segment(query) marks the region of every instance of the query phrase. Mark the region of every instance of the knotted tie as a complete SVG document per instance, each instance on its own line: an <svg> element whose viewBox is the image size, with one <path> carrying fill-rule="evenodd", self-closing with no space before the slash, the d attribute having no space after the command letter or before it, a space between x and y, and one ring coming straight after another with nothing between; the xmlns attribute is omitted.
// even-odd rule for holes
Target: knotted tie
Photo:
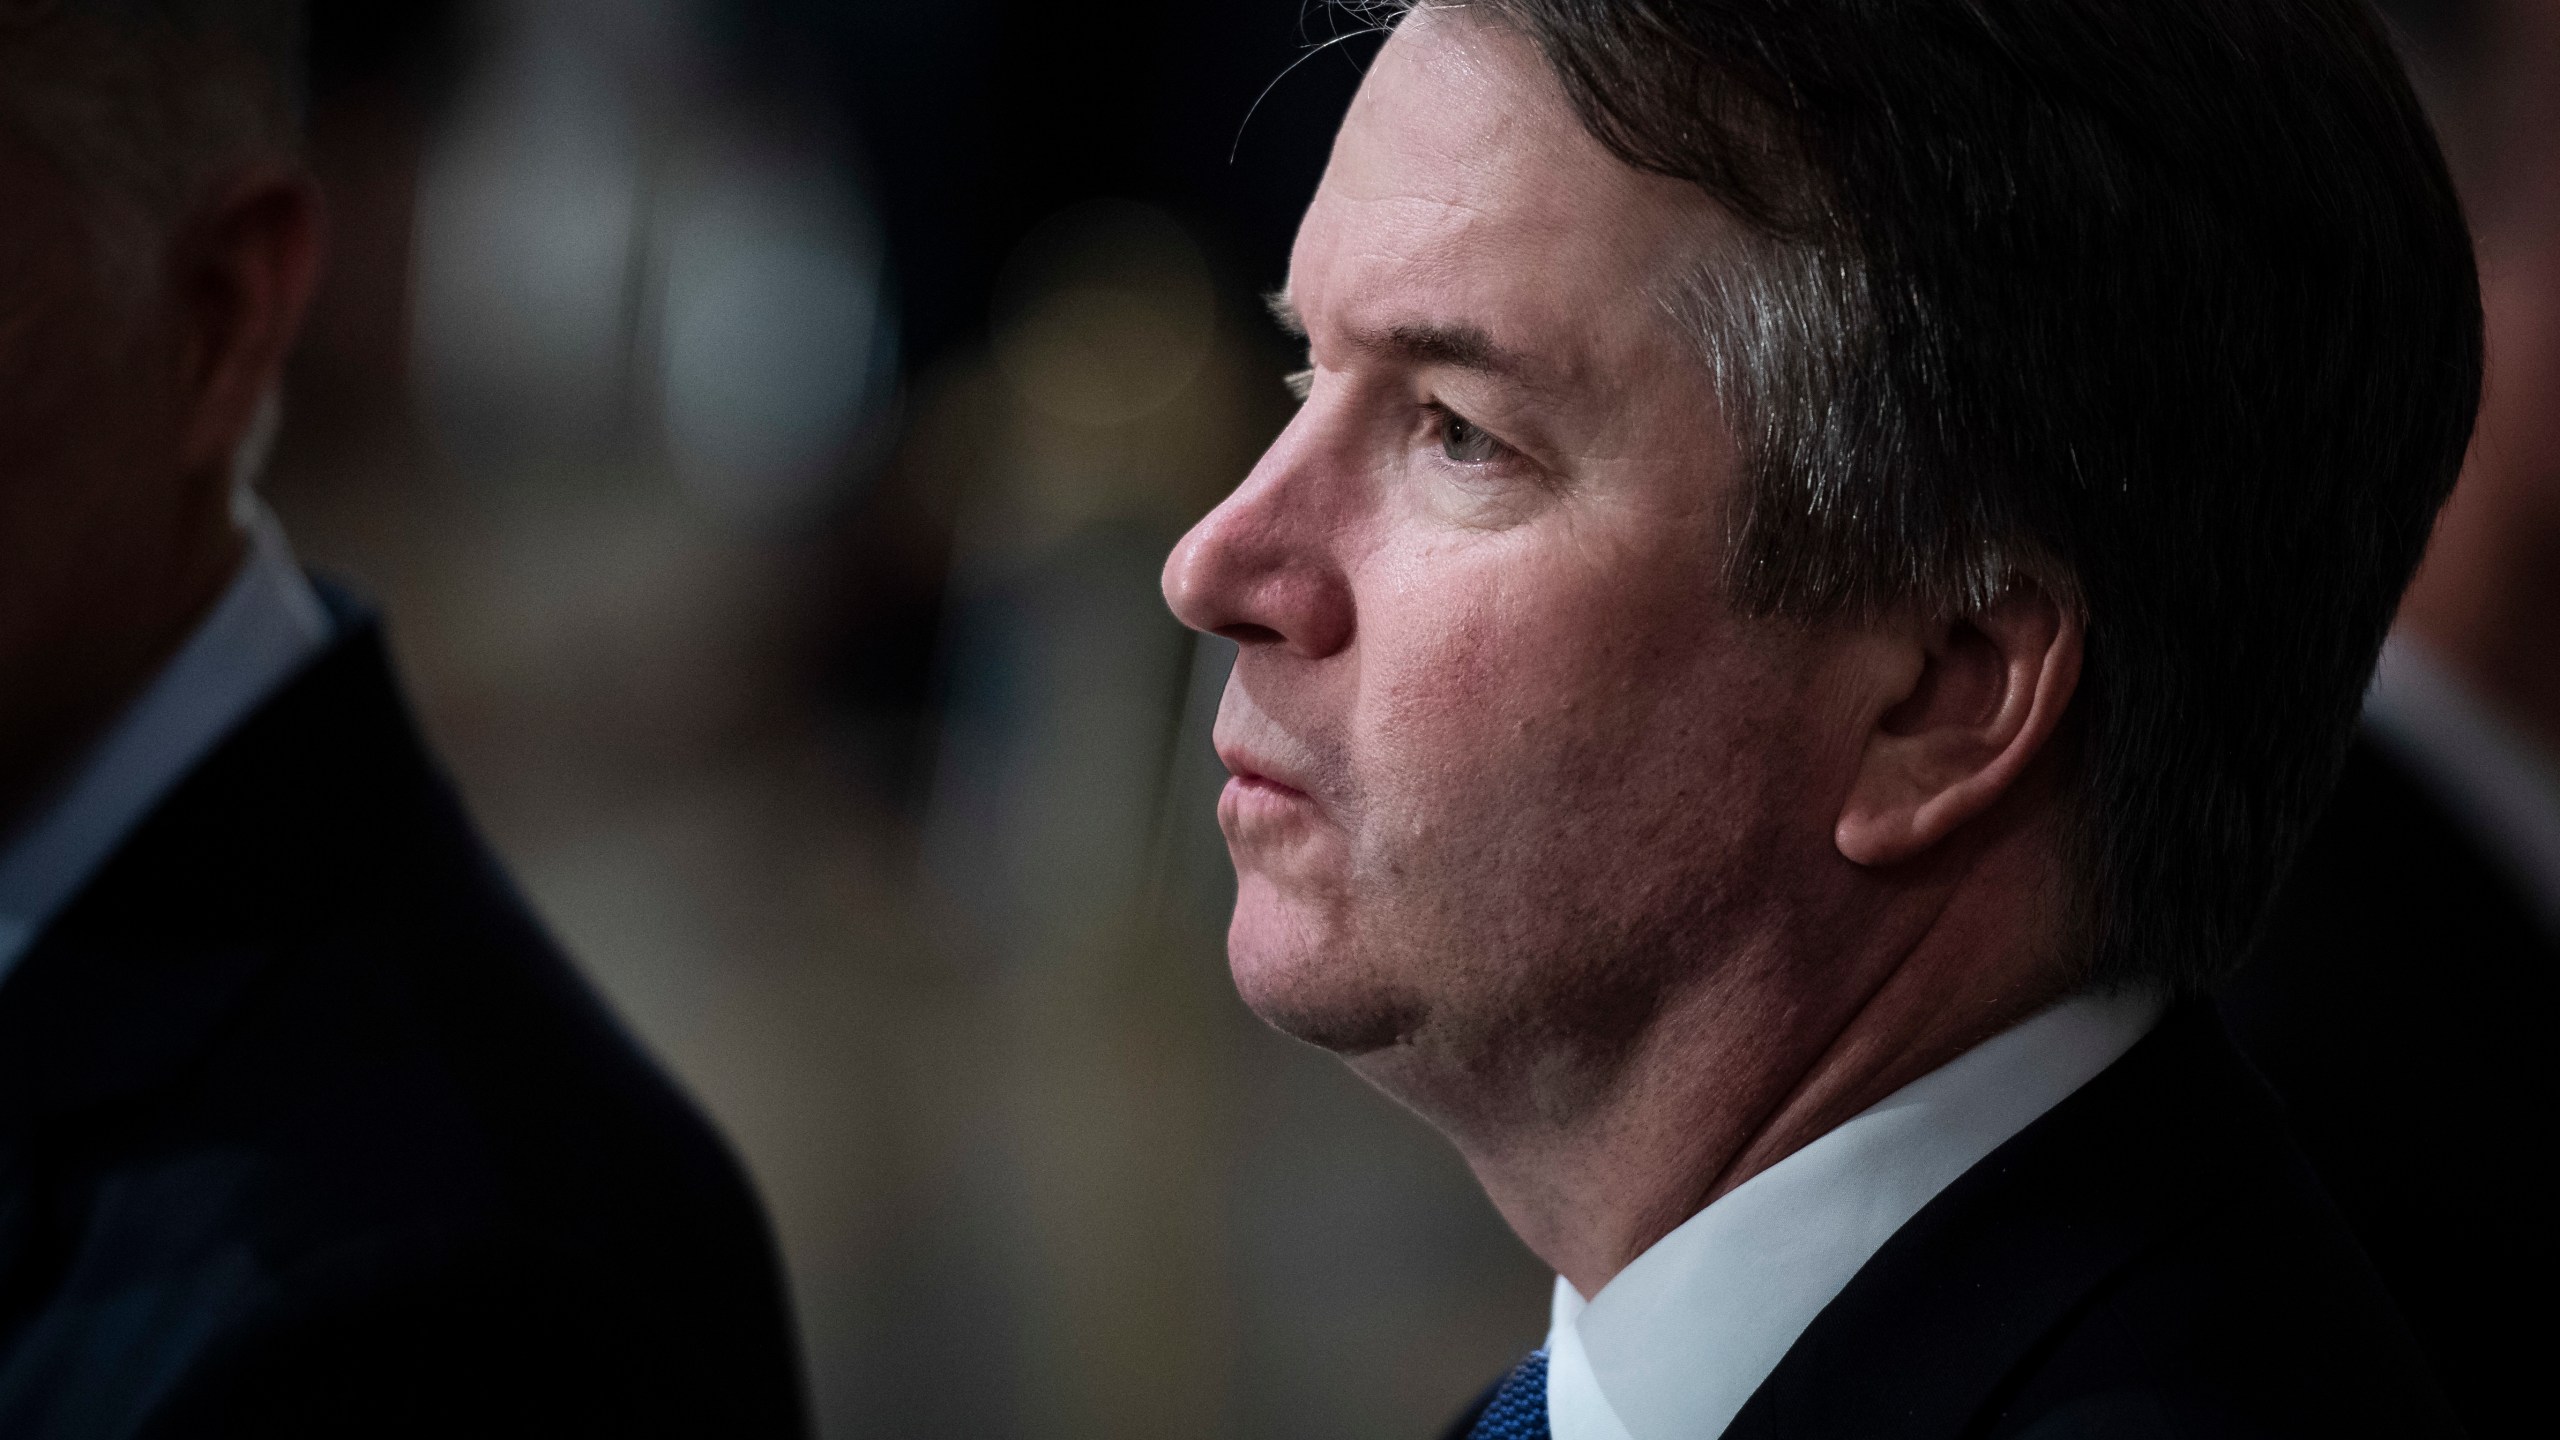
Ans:
<svg viewBox="0 0 2560 1440"><path fill-rule="evenodd" d="M1467 1440L1550 1440L1546 1389L1548 1356L1544 1349L1532 1352L1505 1378L1468 1433Z"/></svg>

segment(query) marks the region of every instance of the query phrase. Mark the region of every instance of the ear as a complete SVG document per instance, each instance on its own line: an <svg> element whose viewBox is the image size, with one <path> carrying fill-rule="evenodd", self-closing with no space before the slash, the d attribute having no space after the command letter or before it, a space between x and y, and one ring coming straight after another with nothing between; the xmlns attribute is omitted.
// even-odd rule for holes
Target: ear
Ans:
<svg viewBox="0 0 2560 1440"><path fill-rule="evenodd" d="M325 212L316 184L300 171L278 167L253 172L234 181L181 232L173 253L172 296L181 328L178 359L185 406L181 458L189 475L217 468L226 476L282 371L320 276L325 246Z"/></svg>
<svg viewBox="0 0 2560 1440"><path fill-rule="evenodd" d="M1836 847L1853 863L1876 867L1900 864L1927 851L2007 794L2051 740L2075 691L2083 656L2083 626L2075 612L2036 586L2022 585L1985 611L1941 623L1916 625L1889 648L1900 652L1877 673L1890 677L1835 831Z"/></svg>

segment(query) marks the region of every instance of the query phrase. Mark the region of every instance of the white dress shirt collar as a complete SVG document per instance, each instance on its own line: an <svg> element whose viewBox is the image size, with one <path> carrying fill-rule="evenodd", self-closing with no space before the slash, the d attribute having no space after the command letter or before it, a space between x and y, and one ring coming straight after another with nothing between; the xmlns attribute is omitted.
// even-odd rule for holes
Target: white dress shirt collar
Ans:
<svg viewBox="0 0 2560 1440"><path fill-rule="evenodd" d="M14 834L0 834L0 980L11 971L56 913L71 900L158 803L240 723L325 648L334 629L326 608L295 562L281 529L262 506L248 516L249 546L244 560L225 592L179 651L94 745L77 767Z"/></svg>
<svg viewBox="0 0 2560 1440"><path fill-rule="evenodd" d="M2423 786L2453 813L2527 896L2547 931L2560 937L2560 761L2483 702L2424 646L2408 636L2395 634L2385 647L2364 709L2367 726L2378 742L2415 772Z"/></svg>
<svg viewBox="0 0 2560 1440"><path fill-rule="evenodd" d="M1549 1337L1548 1401L1553 1440L1706 1440L1721 1433L1813 1320L1896 1231L1955 1179L2123 1055L2158 1022L2165 1005L2149 994L2073 998L2005 1032L1890 1096L1719 1198L1632 1262L1588 1302L1559 1277Z"/></svg>

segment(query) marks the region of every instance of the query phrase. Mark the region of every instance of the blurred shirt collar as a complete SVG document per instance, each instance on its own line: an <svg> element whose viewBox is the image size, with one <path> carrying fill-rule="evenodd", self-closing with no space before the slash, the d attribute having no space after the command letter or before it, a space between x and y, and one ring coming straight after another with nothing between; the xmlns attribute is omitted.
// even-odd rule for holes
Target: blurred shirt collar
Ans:
<svg viewBox="0 0 2560 1440"><path fill-rule="evenodd" d="M2365 704L2365 724L2377 743L2412 770L2437 801L2447 807L2526 896L2548 932L2560 938L2560 760L2493 710L2425 647L2409 636L2395 634L2386 646Z"/></svg>
<svg viewBox="0 0 2560 1440"><path fill-rule="evenodd" d="M2003 1033L1890 1096L1719 1198L1631 1263L1588 1303L1561 1277L1555 1282L1549 1338L1549 1413L1553 1440L1703 1440L1721 1434L1806 1328L1891 1236L1955 1179L2122 1056L2157 1023L2166 1006L2152 994L2073 998Z"/></svg>
<svg viewBox="0 0 2560 1440"><path fill-rule="evenodd" d="M25 828L0 837L0 978L5 978L57 913L72 899L157 804L243 720L325 648L334 629L325 606L297 565L282 530L262 505L248 516L249 550L228 588L184 645L95 745L49 801L39 802Z"/></svg>

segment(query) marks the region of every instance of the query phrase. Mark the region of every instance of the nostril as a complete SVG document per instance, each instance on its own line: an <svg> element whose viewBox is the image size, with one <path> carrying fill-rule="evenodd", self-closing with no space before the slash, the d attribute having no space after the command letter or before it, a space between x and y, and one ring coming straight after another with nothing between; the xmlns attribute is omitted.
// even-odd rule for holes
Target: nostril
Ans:
<svg viewBox="0 0 2560 1440"><path fill-rule="evenodd" d="M1274 644L1282 641L1283 637L1280 632L1269 627L1248 623L1236 623L1218 627L1213 633L1242 645Z"/></svg>

